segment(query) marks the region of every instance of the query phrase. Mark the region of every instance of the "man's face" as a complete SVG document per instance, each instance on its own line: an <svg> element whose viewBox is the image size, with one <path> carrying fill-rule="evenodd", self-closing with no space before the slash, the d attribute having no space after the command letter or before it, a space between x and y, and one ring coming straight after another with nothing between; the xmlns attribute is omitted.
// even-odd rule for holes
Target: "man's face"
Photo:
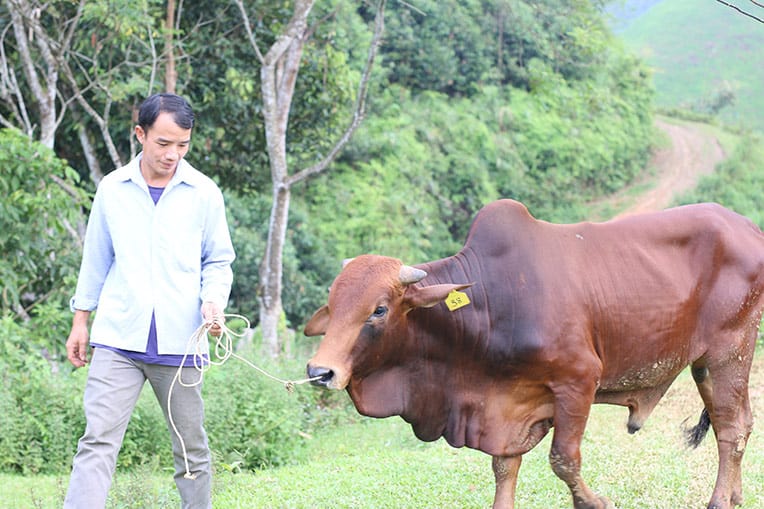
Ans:
<svg viewBox="0 0 764 509"><path fill-rule="evenodd" d="M135 131L136 137L143 147L143 154L141 162L141 171L148 184L153 186L162 187L167 184L174 174L179 162L189 150L191 135L191 129L184 129L177 125L171 113L161 112L153 124L146 132L141 126L136 126Z"/></svg>

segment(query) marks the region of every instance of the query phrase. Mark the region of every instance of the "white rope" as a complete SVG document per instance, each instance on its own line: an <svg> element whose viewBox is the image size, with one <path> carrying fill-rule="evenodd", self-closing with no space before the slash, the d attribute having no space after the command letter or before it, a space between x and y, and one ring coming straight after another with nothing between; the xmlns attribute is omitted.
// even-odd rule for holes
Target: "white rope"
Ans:
<svg viewBox="0 0 764 509"><path fill-rule="evenodd" d="M300 380L285 380L270 374L246 359L236 354L233 348L233 337L242 337L245 333L236 333L228 328L225 324L225 318L238 318L245 321L247 330L250 326L250 322L245 316L233 314L228 314L220 318L215 318L210 322L203 323L191 336L179 367L171 383L168 393L167 404L168 420L180 443L184 458L185 470L184 478L193 480L197 477L190 472L187 452L185 443L173 419L171 402L173 389L176 382L185 387L193 387L201 384L205 373L211 366L224 364L229 358L234 357L271 379L283 384L288 393L292 394L295 386L309 382L321 377L308 378ZM183 382L182 373L189 356L193 354L193 366L199 374L198 380L191 382ZM216 339L214 350L217 361L208 352L209 348L208 339L210 330L217 327L221 330Z"/></svg>

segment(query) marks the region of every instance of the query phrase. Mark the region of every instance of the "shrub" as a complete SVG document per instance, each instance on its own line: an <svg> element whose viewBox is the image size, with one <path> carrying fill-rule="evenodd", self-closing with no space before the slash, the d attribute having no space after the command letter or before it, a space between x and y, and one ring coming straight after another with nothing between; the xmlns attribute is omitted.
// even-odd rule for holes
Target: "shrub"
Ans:
<svg viewBox="0 0 764 509"><path fill-rule="evenodd" d="M79 264L80 250L80 233L84 225L84 218L80 208L85 203L85 193L77 187L78 178L76 172L60 159L56 158L52 150L30 140L17 130L0 129L0 232L0 250L5 256L0 261L0 288L2 295L0 302L0 313L12 313L26 320L33 315L33 307L43 301L66 302L68 286L61 283L73 276Z"/></svg>
<svg viewBox="0 0 764 509"><path fill-rule="evenodd" d="M59 472L68 468L80 434L84 428L84 418L82 410L82 377L80 373L70 375L51 372L51 365L37 352L30 348L28 340L28 330L6 317L0 320L0 407L0 471L15 472L26 474Z"/></svg>
<svg viewBox="0 0 764 509"><path fill-rule="evenodd" d="M306 434L305 421L305 403L294 394L288 393L282 384L267 377L236 358L230 358L225 365L212 367L206 374L204 383L206 426L210 440L210 446L219 464L231 469L254 469L290 463L300 458ZM269 363L255 357L255 348L247 348L241 355L275 376L282 378L302 378L303 374L290 376L284 374L284 364Z"/></svg>
<svg viewBox="0 0 764 509"><path fill-rule="evenodd" d="M764 212L761 207L762 199L761 183L764 178L764 167L761 163L764 158L764 151L761 135L749 133L742 138L729 158L719 165L717 169L713 174L703 177L696 188L681 197L679 204L707 201L717 202L748 217L760 226L764 228Z"/></svg>
<svg viewBox="0 0 764 509"><path fill-rule="evenodd" d="M348 416L345 394L333 395L307 387L299 387L291 394L279 383L254 370L239 360L232 358L222 366L214 366L205 373L204 391L206 407L206 425L213 454L218 466L229 470L254 469L298 461L302 456L304 442L316 428L332 420L343 420ZM47 361L29 341L30 326L5 317L0 320L0 454L0 472L30 474L68 472L77 442L85 428L82 400L87 369L59 370L57 363ZM139 399L130 421L118 459L118 467L122 469L153 467L172 468L171 440L164 417L153 393L147 385ZM303 378L303 361L284 360L263 363L262 368L285 379ZM255 354L257 347L251 346L240 352L244 358L261 363Z"/></svg>

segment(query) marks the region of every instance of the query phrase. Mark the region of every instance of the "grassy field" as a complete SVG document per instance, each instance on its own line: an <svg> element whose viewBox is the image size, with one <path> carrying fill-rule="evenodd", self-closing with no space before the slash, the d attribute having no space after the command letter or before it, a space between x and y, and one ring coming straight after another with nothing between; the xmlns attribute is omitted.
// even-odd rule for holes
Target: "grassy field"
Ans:
<svg viewBox="0 0 764 509"><path fill-rule="evenodd" d="M302 464L250 473L234 473L218 470L214 486L214 507L218 509L247 508L488 508L493 499L493 478L488 455L466 449L453 449L442 441L423 443L415 439L408 425L398 418L379 420L359 418L357 422L328 430L310 439L308 460ZM682 373L641 431L634 436L626 433L626 409L604 405L595 406L583 445L584 475L592 488L611 498L619 509L688 509L705 507L713 487L716 470L716 449L712 435L696 451L684 447L681 429L682 423L695 424L702 405L688 373ZM524 459L518 487L517 505L518 509L548 509L572 507L568 490L553 474L547 462L549 436ZM117 474L109 508L152 508L177 507L178 499L169 472L139 471ZM68 479L63 476L28 477L0 475L3 494L0 505L3 509L43 509L60 507ZM744 461L745 507L764 507L764 442L761 422L751 437ZM751 393L755 417L764 417L764 349L759 348L752 373Z"/></svg>
<svg viewBox="0 0 764 509"><path fill-rule="evenodd" d="M627 0L623 2L614 2L611 11L616 17L614 28L627 47L645 60L653 68L658 105L665 108L688 107L712 100L724 91L731 91L735 98L734 104L721 110L720 117L725 121L764 131L764 95L762 88L764 81L764 31L760 23L720 3L711 1L681 0L661 1ZM736 2L743 8L760 17L764 16L764 10L751 3Z"/></svg>

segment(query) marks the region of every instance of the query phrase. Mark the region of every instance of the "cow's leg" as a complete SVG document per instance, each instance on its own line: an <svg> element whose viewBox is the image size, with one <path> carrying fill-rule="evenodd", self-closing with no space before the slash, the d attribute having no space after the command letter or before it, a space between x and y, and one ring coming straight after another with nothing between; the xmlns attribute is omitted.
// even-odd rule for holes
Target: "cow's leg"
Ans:
<svg viewBox="0 0 764 509"><path fill-rule="evenodd" d="M495 484L496 488L493 509L514 509L514 504L518 473L522 460L522 456L512 456L514 457L498 456L493 456L492 461L492 466L495 478Z"/></svg>
<svg viewBox="0 0 764 509"><path fill-rule="evenodd" d="M730 359L728 355L719 362L714 359L707 360L704 367L697 363L693 366L693 376L710 417L712 427L716 436L719 461L716 484L710 501L708 505L708 509L728 509L743 503L741 463L746 444L752 428L752 417L748 393L748 381L755 334L751 334L750 348L743 347Z"/></svg>
<svg viewBox="0 0 764 509"><path fill-rule="evenodd" d="M596 389L596 377L582 375L575 380L568 380L553 388L555 396L554 433L549 459L551 466L556 475L567 484L571 492L575 509L615 509L610 500L595 493L587 486L581 475L581 460L580 447Z"/></svg>

